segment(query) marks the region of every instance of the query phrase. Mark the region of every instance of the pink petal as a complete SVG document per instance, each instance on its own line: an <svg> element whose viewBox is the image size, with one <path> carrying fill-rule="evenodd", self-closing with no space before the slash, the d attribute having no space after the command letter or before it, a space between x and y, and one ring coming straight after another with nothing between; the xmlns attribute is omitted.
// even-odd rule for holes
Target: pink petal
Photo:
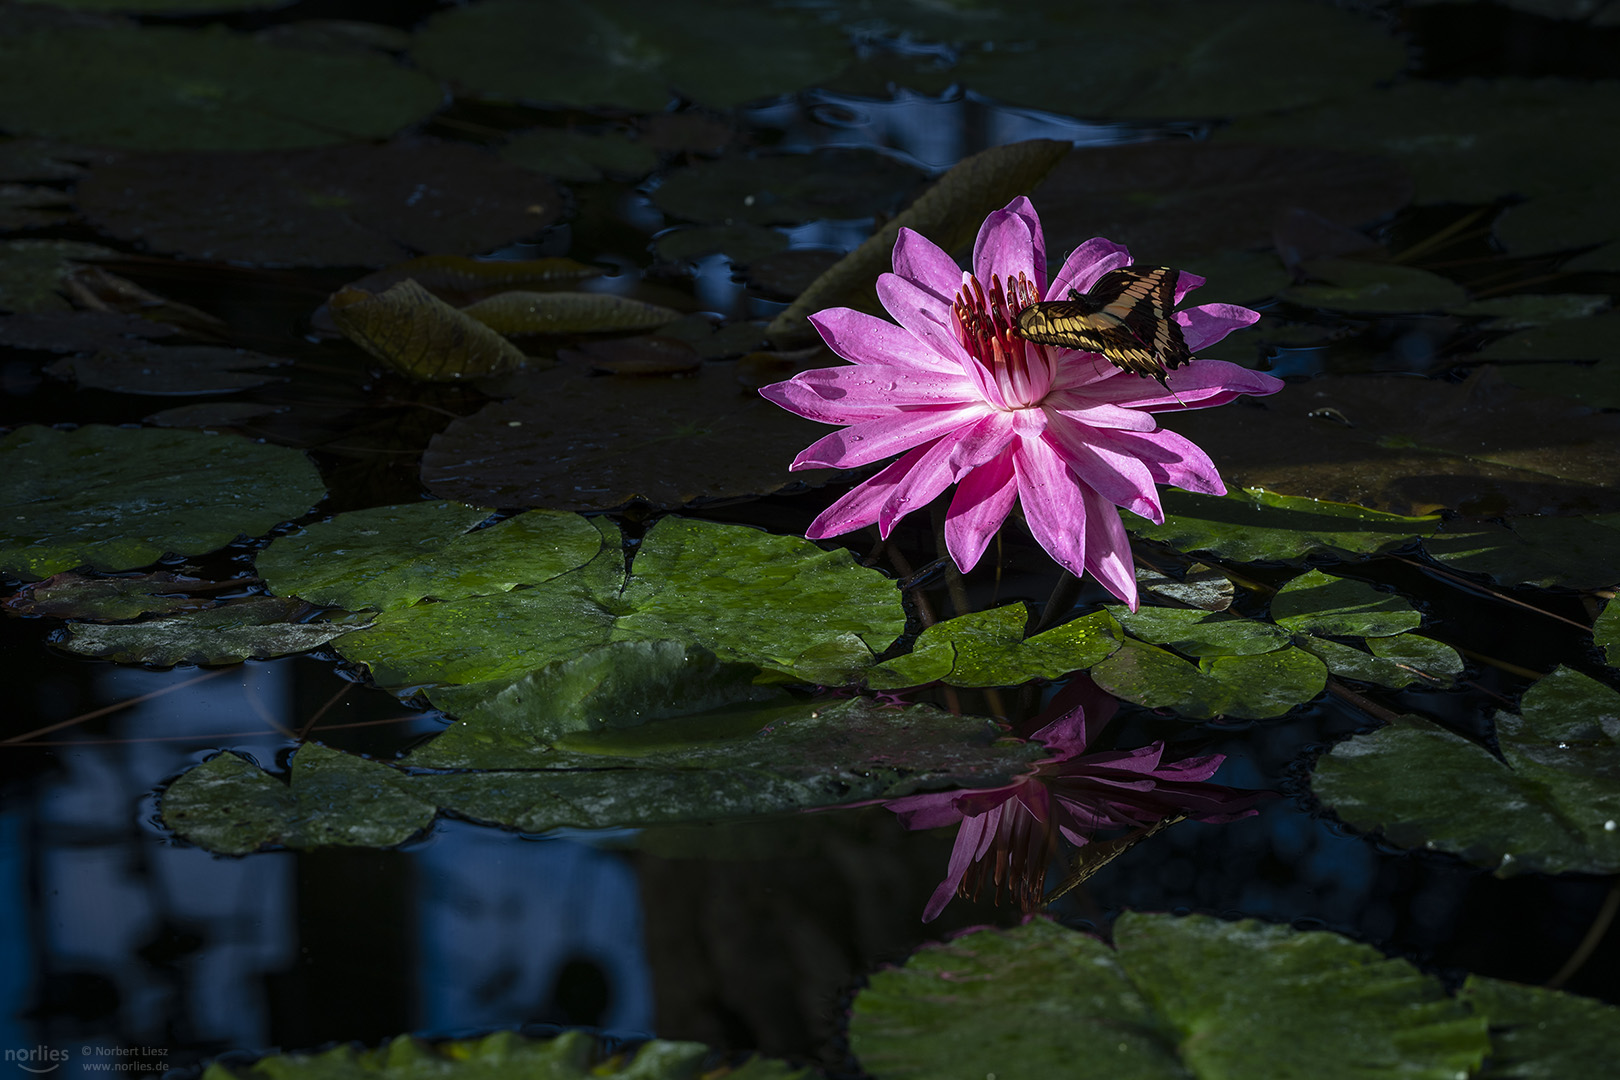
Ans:
<svg viewBox="0 0 1620 1080"><path fill-rule="evenodd" d="M1085 571L1086 509L1079 486L1061 457L1043 439L1023 439L1015 450L1014 457L1020 499L1026 519L1036 540L1051 557L1078 577Z"/></svg>
<svg viewBox="0 0 1620 1080"><path fill-rule="evenodd" d="M1083 485L1092 488L1108 503L1125 508L1159 525L1164 519L1154 478L1148 466L1118 443L1091 439L1084 427L1059 420L1050 425L1045 436L1054 446Z"/></svg>
<svg viewBox="0 0 1620 1080"><path fill-rule="evenodd" d="M1106 272L1132 264L1126 247L1097 236L1083 243L1071 253L1051 283L1044 299L1066 299L1069 289L1073 288L1083 293L1089 290Z"/></svg>
<svg viewBox="0 0 1620 1080"><path fill-rule="evenodd" d="M1156 483L1169 484L1194 492L1218 495L1225 494L1226 489L1213 462L1198 446L1179 434L1165 429L1146 435L1129 432L1099 432L1096 439L1113 443L1123 452L1133 454L1146 466Z"/></svg>
<svg viewBox="0 0 1620 1080"><path fill-rule="evenodd" d="M961 792L954 790L927 792L883 802L883 806L897 814L901 822L907 829L916 830L940 827L960 822L965 815L955 804Z"/></svg>
<svg viewBox="0 0 1620 1080"><path fill-rule="evenodd" d="M927 447L919 447L891 464L841 497L815 519L806 531L807 539L819 539L840 535L876 523L882 505L895 485L926 451Z"/></svg>
<svg viewBox="0 0 1620 1080"><path fill-rule="evenodd" d="M925 908L922 919L927 923L938 916L956 893L967 870L975 860L974 852L985 833L987 822L985 817L970 817L963 820L959 828L948 865L946 877L936 889Z"/></svg>
<svg viewBox="0 0 1620 1080"><path fill-rule="evenodd" d="M1175 318L1184 327L1183 332L1188 348L1194 353L1221 340L1234 331L1253 324L1261 317L1259 312L1233 304L1209 304L1175 313Z"/></svg>
<svg viewBox="0 0 1620 1080"><path fill-rule="evenodd" d="M960 366L955 360L942 355L902 327L872 315L847 308L832 308L810 315L809 320L832 351L844 359L857 364L898 364L936 370L955 370Z"/></svg>
<svg viewBox="0 0 1620 1080"><path fill-rule="evenodd" d="M1037 285L1037 295L1044 295L1045 263L1044 240L1039 221L1031 203L1026 197L1018 196L1001 210L992 212L983 223L976 239L972 262L975 276L988 289L994 276L1004 282L1015 280L1021 273Z"/></svg>
<svg viewBox="0 0 1620 1080"><path fill-rule="evenodd" d="M1184 298L1189 292L1202 286L1207 281L1204 277L1185 271L1179 271L1178 277L1173 300L1173 304L1180 304Z"/></svg>
<svg viewBox="0 0 1620 1080"><path fill-rule="evenodd" d="M957 405L977 402L979 397L970 381L959 368L950 372L926 371L891 365L872 364L807 370L787 381L760 388L761 395L791 412L824 423L849 424L881 418L898 412L904 407Z"/></svg>
<svg viewBox="0 0 1620 1080"><path fill-rule="evenodd" d="M1077 675L1069 679L1031 724L1040 725L1030 738L1055 750L1078 753L1094 742L1117 712L1119 700L1104 691L1086 675Z"/></svg>
<svg viewBox="0 0 1620 1080"><path fill-rule="evenodd" d="M880 530L886 535L894 523L913 510L925 507L966 473L999 455L1013 439L1012 423L1005 413L993 412L966 428L940 439L896 487L882 509L879 520Z"/></svg>
<svg viewBox="0 0 1620 1080"><path fill-rule="evenodd" d="M1002 525L1016 500L1018 490L1013 463L1013 452L1009 449L993 460L972 471L960 482L947 513L945 527L946 546L960 570L965 573L973 568L982 556L990 540Z"/></svg>
<svg viewBox="0 0 1620 1080"><path fill-rule="evenodd" d="M988 406L975 402L968 405L914 408L856 424L824 436L798 455L789 469L824 468L848 469L867 465L947 435L974 422L988 411Z"/></svg>
<svg viewBox="0 0 1620 1080"><path fill-rule="evenodd" d="M879 276L876 287L880 301L888 312L903 328L938 354L963 368L968 361L968 354L957 339L955 329L955 317L949 302L942 302L933 294L895 274L886 273Z"/></svg>
<svg viewBox="0 0 1620 1080"><path fill-rule="evenodd" d="M921 234L903 226L899 231L893 252L893 271L898 275L949 305L962 284L962 271L956 262L944 251Z"/></svg>
<svg viewBox="0 0 1620 1080"><path fill-rule="evenodd" d="M1082 486L1081 493L1086 505L1085 528L1085 566L1099 582L1133 611L1138 607L1138 595L1129 539L1116 510L1096 492Z"/></svg>
<svg viewBox="0 0 1620 1080"><path fill-rule="evenodd" d="M1083 392L1065 389L1049 394L1043 405L1051 413L1067 421L1096 429L1113 430L1126 430L1147 433L1158 429L1158 422L1144 411L1096 401Z"/></svg>

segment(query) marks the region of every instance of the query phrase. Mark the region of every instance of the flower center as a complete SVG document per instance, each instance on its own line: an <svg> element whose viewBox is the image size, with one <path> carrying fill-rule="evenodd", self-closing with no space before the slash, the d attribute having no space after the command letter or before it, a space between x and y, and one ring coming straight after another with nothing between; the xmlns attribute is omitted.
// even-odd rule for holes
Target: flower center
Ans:
<svg viewBox="0 0 1620 1080"><path fill-rule="evenodd" d="M1051 385L1051 371L1045 348L1021 338L1016 331L1019 312L1039 299L1034 284L1022 273L1007 281L1005 290L999 276L992 275L988 294L975 276L966 272L953 302L957 340L992 376L1007 408L1026 408L1039 403Z"/></svg>

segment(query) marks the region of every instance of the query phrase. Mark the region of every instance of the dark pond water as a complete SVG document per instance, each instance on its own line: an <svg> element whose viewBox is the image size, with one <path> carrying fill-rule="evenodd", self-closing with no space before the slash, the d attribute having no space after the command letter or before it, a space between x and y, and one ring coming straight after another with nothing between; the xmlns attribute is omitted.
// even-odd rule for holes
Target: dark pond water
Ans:
<svg viewBox="0 0 1620 1080"><path fill-rule="evenodd" d="M217 1056L393 1037L586 1026L615 1039L687 1039L806 1062L835 1075L861 1075L845 1036L849 1003L867 975L969 925L1018 925L1017 905L957 899L931 924L920 918L950 859L952 830L909 832L882 806L716 822L521 835L448 816L397 849L321 848L220 857L176 838L158 819L163 786L223 748L279 772L304 739L386 760L445 728L445 716L367 685L364 670L329 651L224 667L114 665L65 655L61 619L0 619L0 661L11 704L0 732L0 1047L70 1050L63 1077L112 1059L185 1070ZM1620 933L1602 931L1614 877L1579 873L1500 878L1445 851L1408 850L1353 830L1322 810L1309 789L1311 766L1328 745L1409 712L1489 742L1492 716L1560 664L1613 683L1587 628L1610 590L1538 587L1451 570L1411 544L1368 560L1324 554L1242 567L1238 611L1261 615L1267 590L1312 565L1396 591L1424 615L1424 634L1457 649L1468 666L1454 688L1399 690L1350 681L1270 719L1198 721L1126 701L1106 739L1122 749L1165 739L1178 754L1225 754L1216 783L1280 793L1254 816L1226 824L1181 823L1131 848L1050 908L1064 925L1103 932L1124 909L1255 918L1349 935L1458 985L1467 972L1543 985L1586 943L1591 950L1562 988L1620 1004ZM113 247L104 269L224 321L226 342L292 360L277 382L231 396L277 410L241 424L241 434L310 451L330 495L301 525L345 511L424 498L420 457L434 435L487 400L472 386L410 382L340 340L314 338L308 319L327 296L367 268L254 266L251 258L211 260L66 216L0 233L0 239L69 239ZM672 107L719 124L737 151L877 147L918 176L881 212L772 225L793 252L848 252L930 179L974 151L1035 138L1090 147L1209 139L1227 125L1194 109L1142 117L1004 103L940 69L880 95L812 86L736 109ZM659 185L712 155L683 147L633 179L574 179L559 222L481 254L510 260L560 255L617 270L593 288L742 322L771 320L832 258L781 264L774 279L723 254L654 261L649 246L682 221L656 203ZM1620 30L1483 4L1371 5L1371 25L1408 47L1406 65L1363 83L1569 78L1568 101L1613 91ZM1231 358L1288 378L1294 394L1318 376L1406 372L1460 384L1499 331L1455 311L1320 306L1277 296L1291 279L1271 253L1278 284L1247 296L1279 331ZM1401 197L1365 225L1368 238L1483 298L1524 293L1607 297L1620 290L1620 263L1586 256L1608 233L1510 248L1488 226L1520 197L1511 183L1468 200L1420 182L1415 204ZM0 425L140 424L159 409L212 398L136 396L47 375L46 352L0 345ZM465 89L415 128L434 137L493 147L519 129L630 125L638 111L494 104ZM967 579L972 608L1048 600L1058 575L1044 552L1009 526L1003 551ZM242 34L326 17L409 29L442 6L311 2L222 17ZM710 502L687 512L798 536L834 496L822 488ZM927 73L930 39L881 34L886 8L851 21L864 60ZM1027 719L1041 692L929 688L906 695L968 713ZM161 566L233 584L222 595L247 595L259 540ZM892 546L913 569L937 558L926 513L897 527ZM929 573L913 597L936 612L954 611L944 577ZM0 34L31 32L39 12L0 4ZM1587 501L1550 508L1560 514L1616 510L1611 484ZM1424 504L1367 501L1403 513L1459 509L1468 496ZM576 343L579 336L522 339L536 357ZM216 16L147 17L144 26L203 27ZM1030 53L1034 66L1085 63L1054 47ZM1112 598L1088 581L1074 607L1081 614ZM1168 196L1142 196L1170 216L1197 176ZM635 507L615 518L638 530L663 508ZM1526 513L1479 497L1480 517ZM864 558L871 536L841 538ZM73 180L47 180L71 204ZM0 582L12 594L30 580L15 573ZM1599 415L1616 402L1584 398Z"/></svg>

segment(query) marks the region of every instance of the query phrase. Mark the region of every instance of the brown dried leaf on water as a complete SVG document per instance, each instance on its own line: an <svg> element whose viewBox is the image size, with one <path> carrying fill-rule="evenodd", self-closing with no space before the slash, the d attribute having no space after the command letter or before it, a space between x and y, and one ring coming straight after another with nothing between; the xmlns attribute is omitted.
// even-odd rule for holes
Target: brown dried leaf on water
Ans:
<svg viewBox="0 0 1620 1080"><path fill-rule="evenodd" d="M21 349L61 353L87 353L105 349L129 348L140 340L170 337L179 333L175 327L128 314L100 311L43 311L0 318L0 345Z"/></svg>
<svg viewBox="0 0 1620 1080"><path fill-rule="evenodd" d="M463 312L501 334L557 334L631 331L653 329L682 318L682 313L669 308L608 293L513 291L499 294L467 306Z"/></svg>
<svg viewBox="0 0 1620 1080"><path fill-rule="evenodd" d="M558 359L566 363L588 364L594 370L615 375L666 375L689 374L696 372L702 364L702 358L690 343L660 334L635 337L583 342L578 349L560 350Z"/></svg>
<svg viewBox="0 0 1620 1080"><path fill-rule="evenodd" d="M197 308L153 293L132 281L96 266L79 266L63 277L61 289L74 304L86 310L118 312L139 316L153 322L172 325L194 337L206 340L227 340L230 330L224 321Z"/></svg>
<svg viewBox="0 0 1620 1080"><path fill-rule="evenodd" d="M614 508L639 499L661 509L701 501L771 493L797 483L822 484L833 474L822 470L792 473L786 468L803 446L825 432L824 427L770 406L755 390L742 384L733 363L705 363L694 377L595 377L562 364L550 371L518 374L505 382L514 399L493 403L453 423L433 439L422 459L421 481L438 497L499 508L534 507L587 511Z"/></svg>
<svg viewBox="0 0 1620 1080"><path fill-rule="evenodd" d="M410 379L445 381L485 376L513 370L528 362L522 351L498 333L436 297L409 278L378 294L347 286L327 300L332 319L345 336Z"/></svg>
<svg viewBox="0 0 1620 1080"><path fill-rule="evenodd" d="M991 148L959 161L914 202L805 289L767 328L767 337L781 345L814 337L806 318L814 312L863 295L870 298L877 275L891 269L893 247L901 227L912 228L950 252L972 240L985 216L1031 188L1071 151L1071 143L1056 140L1036 139Z"/></svg>
<svg viewBox="0 0 1620 1080"><path fill-rule="evenodd" d="M81 387L140 395L182 395L227 393L287 380L263 370L290 364L290 360L245 350L214 346L166 346L154 345L102 351L90 357L64 357L45 367L46 373L61 379L71 379Z"/></svg>
<svg viewBox="0 0 1620 1080"><path fill-rule="evenodd" d="M0 240L0 312L24 313L66 310L71 306L61 290L62 279L76 268L78 262L119 257L119 252L98 245L74 241L38 239Z"/></svg>

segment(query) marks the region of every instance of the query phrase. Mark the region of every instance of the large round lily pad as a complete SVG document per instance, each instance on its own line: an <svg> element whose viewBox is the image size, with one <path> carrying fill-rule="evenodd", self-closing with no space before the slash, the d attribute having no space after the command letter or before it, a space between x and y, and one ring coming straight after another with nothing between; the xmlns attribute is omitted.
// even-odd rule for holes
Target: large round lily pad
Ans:
<svg viewBox="0 0 1620 1080"><path fill-rule="evenodd" d="M1507 877L1516 873L1578 871L1608 875L1620 871L1620 710L1620 693L1568 668L1560 668L1526 691L1519 716L1497 714L1496 731L1501 760L1480 745L1417 716L1406 716L1385 728L1341 742L1317 762L1312 784L1315 795L1341 818L1364 831L1379 831L1393 844L1449 851Z"/></svg>
<svg viewBox="0 0 1620 1080"><path fill-rule="evenodd" d="M1256 655L1215 655L1191 662L1163 649L1131 639L1090 670L1093 679L1110 694L1154 708L1167 707L1188 718L1206 720L1221 716L1258 719L1279 716L1317 696L1325 686L1327 673L1321 659L1292 645Z"/></svg>
<svg viewBox="0 0 1620 1080"><path fill-rule="evenodd" d="M16 133L145 150L211 149L230 150L306 147L388 136L438 109L443 93L435 81L382 55L307 51L270 45L219 27L69 26L0 35L0 126Z"/></svg>
<svg viewBox="0 0 1620 1080"><path fill-rule="evenodd" d="M98 169L77 188L80 203L87 215L110 234L160 251L193 258L280 266L386 265L420 252L477 254L531 235L559 219L561 194L545 179L466 144L414 141L378 146L352 146L245 154L147 154Z"/></svg>
<svg viewBox="0 0 1620 1080"><path fill-rule="evenodd" d="M831 149L809 154L785 154L755 157L733 156L676 170L654 191L651 201L668 215L711 225L796 225L823 219L867 218L879 213L892 213L924 176L919 169L891 157L867 149Z"/></svg>
<svg viewBox="0 0 1620 1080"><path fill-rule="evenodd" d="M167 553L196 555L218 548L242 536L258 536L283 521L303 515L325 495L318 473L303 452L232 436L180 430L128 429L92 425L69 431L35 426L23 427L0 440L0 567L40 578L84 564L105 570L125 570L147 565Z"/></svg>
<svg viewBox="0 0 1620 1080"><path fill-rule="evenodd" d="M878 972L855 998L850 1043L861 1064L874 1075L955 1078L1094 1075L1142 1080L1215 1080L1219 1078L1353 1080L1373 1075L1449 1078L1471 1075L1489 1049L1485 1018L1446 996L1439 981L1370 947L1326 932L1303 933L1253 921L1231 923L1210 917L1125 913L1114 925L1115 948L1041 918L1008 930L986 928L919 950L902 967Z"/></svg>
<svg viewBox="0 0 1620 1080"><path fill-rule="evenodd" d="M791 10L730 0L702 5L671 5L652 0L604 0L588 5L535 4L520 0L486 0L434 16L418 33L411 54L421 66L450 81L459 90L499 98L582 107L618 107L644 112L660 112L675 91L706 106L725 107L804 88L833 77L854 55L840 33L822 21Z"/></svg>
<svg viewBox="0 0 1620 1080"><path fill-rule="evenodd" d="M1367 554L1402 545L1432 533L1440 524L1440 516L1410 517L1372 510L1365 507L1283 495L1259 489L1243 489L1219 497L1172 490L1163 491L1164 522L1158 525L1134 519L1130 530L1146 538L1166 543L1184 552L1208 551L1225 558L1240 561L1295 559L1320 550Z"/></svg>
<svg viewBox="0 0 1620 1080"><path fill-rule="evenodd" d="M586 510L609 509L640 499L659 507L679 507L696 501L774 492L795 483L824 481L826 471L791 473L786 468L800 450L826 432L826 428L776 409L737 380L733 364L707 362L694 377L592 377L566 367L523 375L505 383L519 395L454 422L432 440L422 459L422 481L434 495L480 505Z"/></svg>

